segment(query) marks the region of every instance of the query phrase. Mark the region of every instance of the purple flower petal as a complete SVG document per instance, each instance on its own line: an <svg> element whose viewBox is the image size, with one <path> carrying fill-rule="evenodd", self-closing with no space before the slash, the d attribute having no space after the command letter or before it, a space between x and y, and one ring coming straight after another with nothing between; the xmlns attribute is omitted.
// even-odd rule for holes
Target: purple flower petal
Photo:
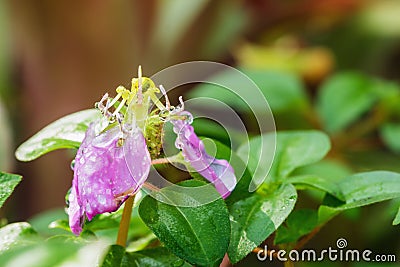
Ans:
<svg viewBox="0 0 400 267"><path fill-rule="evenodd" d="M217 190L223 198L228 197L235 187L237 182L233 167L225 160L216 159L209 155L206 151L203 143L195 133L193 128L186 120L171 120L174 130L177 135L175 146L179 149L181 149L185 160L189 162L192 167L205 178L214 184ZM190 113L185 111L180 113L179 115L191 115Z"/></svg>
<svg viewBox="0 0 400 267"><path fill-rule="evenodd" d="M88 129L85 137L77 153L75 160L73 187L69 199L70 203L69 210L69 221L71 229L75 234L79 234L82 230L82 223L84 220L84 214L90 221L95 215L107 212L112 212L118 209L128 196L134 194L142 185L146 179L150 169L151 161L149 153L142 133L138 130L128 133L125 137L121 145L119 144L122 134L118 126L96 136L95 131L95 124L91 124Z"/></svg>

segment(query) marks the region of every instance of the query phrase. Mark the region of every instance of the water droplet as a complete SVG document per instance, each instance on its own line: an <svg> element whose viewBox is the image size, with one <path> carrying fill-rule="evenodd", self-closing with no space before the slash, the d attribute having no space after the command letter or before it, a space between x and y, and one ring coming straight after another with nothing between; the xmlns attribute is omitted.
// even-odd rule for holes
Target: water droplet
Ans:
<svg viewBox="0 0 400 267"><path fill-rule="evenodd" d="M85 162L85 161L84 157L81 157L79 161L81 163L79 164L84 164Z"/></svg>
<svg viewBox="0 0 400 267"><path fill-rule="evenodd" d="M191 114L187 114L187 116L186 123L191 124L192 124L193 120L193 116Z"/></svg>
<svg viewBox="0 0 400 267"><path fill-rule="evenodd" d="M95 156L90 156L89 159L91 162L96 162L97 161Z"/></svg>
<svg viewBox="0 0 400 267"><path fill-rule="evenodd" d="M70 201L74 201L74 197L76 197L72 194L71 196L71 192L72 188L70 188L67 193L65 197L65 202L67 207L69 207Z"/></svg>
<svg viewBox="0 0 400 267"><path fill-rule="evenodd" d="M176 261L173 263L173 266L176 267L183 266L185 262L183 261L185 260L180 259Z"/></svg>
<svg viewBox="0 0 400 267"><path fill-rule="evenodd" d="M72 160L70 166L71 169L74 170L75 164L75 160Z"/></svg>
<svg viewBox="0 0 400 267"><path fill-rule="evenodd" d="M106 203L106 197L103 195L99 195L98 197L98 201L101 205L105 205Z"/></svg>

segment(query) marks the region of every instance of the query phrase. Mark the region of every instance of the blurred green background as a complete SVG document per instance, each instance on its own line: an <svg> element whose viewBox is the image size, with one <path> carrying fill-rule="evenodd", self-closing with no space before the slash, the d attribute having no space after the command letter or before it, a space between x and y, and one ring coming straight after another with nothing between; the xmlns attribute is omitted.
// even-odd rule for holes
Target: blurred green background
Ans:
<svg viewBox="0 0 400 267"><path fill-rule="evenodd" d="M376 169L400 171L399 142L400 100L397 85L400 80L400 1L394 0L214 0L81 1L77 2L44 0L40 1L8 0L0 3L0 170L22 174L25 178L0 215L12 221L25 220L35 214L50 209L63 207L65 194L70 186L72 178L69 162L74 155L69 151L57 151L30 163L16 163L13 154L16 146L47 124L66 114L90 107L106 92L111 92L121 83L128 85L140 63L147 76L176 63L197 60L212 60L238 67L248 73L257 72L261 82L270 81L263 86L274 84L277 98L269 100L275 117L278 130L318 128L330 133L334 148L322 172L342 173ZM400 250L400 231L390 223L399 205L399 202L385 203L348 213L334 220L309 243L308 247L323 248L333 245L337 238L344 237L356 248L368 248L378 252L395 253ZM335 103L335 91L347 87L359 90L344 96L352 100L347 108ZM315 197L305 193L302 199L305 206L315 206ZM238 110L251 129L251 120L239 105ZM210 94L206 88L198 88L192 95ZM339 117L349 117L347 122L335 121L336 111ZM372 91L383 96L378 100L369 97ZM178 93L185 94L193 88L184 87ZM388 110L390 105L390 116L382 116L382 110ZM320 88L327 88L328 93L321 95ZM249 257L249 262L256 258Z"/></svg>

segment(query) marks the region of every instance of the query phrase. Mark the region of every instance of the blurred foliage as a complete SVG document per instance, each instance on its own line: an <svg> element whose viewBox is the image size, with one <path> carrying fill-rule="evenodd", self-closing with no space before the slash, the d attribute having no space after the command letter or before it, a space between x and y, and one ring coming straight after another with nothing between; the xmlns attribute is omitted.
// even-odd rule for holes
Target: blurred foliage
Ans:
<svg viewBox="0 0 400 267"><path fill-rule="evenodd" d="M11 131L10 133L11 128L7 117L8 117L5 109L0 98L0 125L2 125L2 127L0 127L0 170L11 170L11 158L12 152Z"/></svg>
<svg viewBox="0 0 400 267"><path fill-rule="evenodd" d="M312 163L301 157L302 146L293 154L285 150L280 156L290 159L295 156L300 157L297 163L306 160L307 165L300 164L297 169L285 169L285 164L274 169L281 174L279 167L291 174L287 182L298 190L300 203L289 216L278 229L274 243L294 243L313 229L309 225L315 225L315 207L324 201L334 206L341 204L336 185L358 201L370 201L370 191L348 192L351 173L376 169L400 171L400 91L398 83L400 79L398 63L400 59L400 2L395 0L362 1L358 0L317 0L281 1L275 0L213 1L159 0L92 3L84 1L78 5L47 0L39 4L34 1L9 1L0 3L0 138L0 170L10 169L11 130L10 121L19 129L17 140L23 139L51 120L64 114L90 105L105 88L111 88L120 80L128 81L137 65L141 64L151 73L178 62L189 60L217 60L236 65L257 84L269 103L275 117L278 130L296 130L315 129L328 133L332 148L324 160ZM34 230L25 223L12 226L11 242L19 242L19 233L45 236L56 235L55 240L48 240L36 245L29 243L18 251L9 251L2 255L2 263L13 264L12 259L27 266L35 266L36 262L28 262L33 254L41 256L48 265L72 263L84 265L95 260L101 247L110 262L139 262L141 266L160 266L167 264L183 265L187 264L163 248L147 249L135 254L133 250L149 247L159 242L135 212L132 216L133 221L128 252L119 247L111 247L108 252L104 244L87 246L86 242L95 236L107 239L106 243L116 235L120 213L99 217L86 226L84 239L74 239L68 230L65 214L59 210L35 216L30 222ZM321 243L334 238L340 227L353 234L360 247L376 246L387 241L393 251L400 246L397 240L386 238L398 236L398 229L380 226L390 221L397 225L400 220L399 202L370 207L365 213L356 208L346 216L356 222L339 226L336 220L327 226L332 231L322 238L315 237ZM66 185L70 183L71 173L58 167L65 164L65 158L60 158L58 165L46 160L29 171L20 170L34 185L25 188L21 199L25 200L17 210L25 217L40 209L62 205ZM188 93L189 97L207 96L222 100L237 110L252 133L256 133L248 105L228 91L213 85L200 85ZM231 142L219 126L206 120L194 120L196 131L203 136L216 138L221 142L220 147ZM264 201L257 196L238 201L238 194L234 192L229 203L232 215L238 222L245 220L235 207L262 206ZM371 180L372 192L398 190L397 179L387 188L381 185L379 179L358 175L353 182L363 187L366 180ZM258 242L275 230L275 225L261 230L265 237L251 232L250 238ZM49 137L48 146L39 148L35 157L57 148ZM230 254L237 260L253 245L244 246L240 252L230 248ZM340 208L324 207L323 211L327 219ZM289 141L312 147L307 140L289 137ZM243 235L253 226L236 226ZM264 210L251 216L274 217ZM74 138L59 146L77 146ZM247 188L246 179L242 179L237 190ZM338 199L331 202L325 196L326 192ZM373 225L368 228L359 227L360 222ZM60 240L65 251L56 250ZM235 143L241 143L242 139L235 136ZM250 177L251 166L244 177ZM385 221L377 224L377 216ZM314 266L310 262L298 266ZM238 165L241 159L234 152ZM328 266L342 266L335 262ZM232 236L236 241L243 236ZM221 73L221 79L230 78ZM372 242L368 237L377 236ZM158 257L161 252L167 257ZM0 228L5 232L11 228ZM87 261L80 255L87 255Z"/></svg>
<svg viewBox="0 0 400 267"><path fill-rule="evenodd" d="M4 1L0 3L0 125L2 125L0 128L0 170L11 171L11 159L10 154L12 151L11 126L9 122L8 112L6 108L6 103L4 100L8 99L10 92L9 87L8 89L10 78L10 66L9 66L11 58L10 48L9 27L8 13L6 12L5 5Z"/></svg>

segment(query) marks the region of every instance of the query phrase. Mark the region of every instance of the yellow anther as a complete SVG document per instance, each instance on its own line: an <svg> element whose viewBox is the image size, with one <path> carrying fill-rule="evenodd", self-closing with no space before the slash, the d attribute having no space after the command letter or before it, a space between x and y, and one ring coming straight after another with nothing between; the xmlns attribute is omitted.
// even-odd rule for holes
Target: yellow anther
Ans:
<svg viewBox="0 0 400 267"><path fill-rule="evenodd" d="M142 88L143 92L150 90L156 90L155 92L159 93L159 89L157 88L152 80L146 77L142 77ZM132 81L131 92L136 93L138 92L139 86L139 79L137 78L133 78Z"/></svg>
<svg viewBox="0 0 400 267"><path fill-rule="evenodd" d="M119 94L123 94L122 93L127 90L124 86L119 86L116 88L116 92Z"/></svg>
<svg viewBox="0 0 400 267"><path fill-rule="evenodd" d="M122 98L125 100L129 100L131 96L131 92L126 89L121 93Z"/></svg>
<svg viewBox="0 0 400 267"><path fill-rule="evenodd" d="M138 83L137 79L138 80L137 78L133 78L131 82L131 92L136 95L138 91Z"/></svg>

